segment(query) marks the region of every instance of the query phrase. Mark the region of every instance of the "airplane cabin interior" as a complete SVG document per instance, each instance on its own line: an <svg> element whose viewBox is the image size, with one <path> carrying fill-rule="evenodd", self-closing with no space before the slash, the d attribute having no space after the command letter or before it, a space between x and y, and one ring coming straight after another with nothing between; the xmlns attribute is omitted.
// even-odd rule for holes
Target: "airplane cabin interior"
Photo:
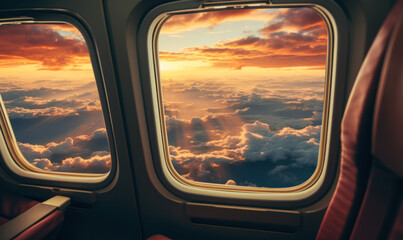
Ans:
<svg viewBox="0 0 403 240"><path fill-rule="evenodd" d="M321 239L403 239L403 0L106 0L32 1L0 1L0 239L145 239L149 240L206 239L256 240L265 239L288 240Z"/></svg>

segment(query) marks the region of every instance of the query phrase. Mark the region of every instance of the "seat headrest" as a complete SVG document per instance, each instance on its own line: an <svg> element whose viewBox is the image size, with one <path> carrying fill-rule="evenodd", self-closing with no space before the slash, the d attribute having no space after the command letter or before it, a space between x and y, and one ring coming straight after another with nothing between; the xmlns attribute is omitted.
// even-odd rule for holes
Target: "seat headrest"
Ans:
<svg viewBox="0 0 403 240"><path fill-rule="evenodd" d="M372 148L372 154L385 166L402 178L403 178L403 15L401 15L394 28L385 57L376 99L373 123Z"/></svg>

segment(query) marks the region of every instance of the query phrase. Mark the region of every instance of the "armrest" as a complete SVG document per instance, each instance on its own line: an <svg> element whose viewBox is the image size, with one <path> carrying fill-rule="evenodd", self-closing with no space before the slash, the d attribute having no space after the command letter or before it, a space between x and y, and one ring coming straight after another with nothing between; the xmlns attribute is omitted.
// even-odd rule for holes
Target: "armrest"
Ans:
<svg viewBox="0 0 403 240"><path fill-rule="evenodd" d="M11 239L17 236L27 229L48 216L55 211L58 210L64 211L70 203L70 198L62 196L56 196L46 201L41 203L34 206L18 216L6 223L0 226L0 239Z"/></svg>
<svg viewBox="0 0 403 240"><path fill-rule="evenodd" d="M61 196L56 196L52 198L51 198L41 204L44 204L57 207L58 208L62 211L64 212L66 209L70 204L70 199L69 197Z"/></svg>

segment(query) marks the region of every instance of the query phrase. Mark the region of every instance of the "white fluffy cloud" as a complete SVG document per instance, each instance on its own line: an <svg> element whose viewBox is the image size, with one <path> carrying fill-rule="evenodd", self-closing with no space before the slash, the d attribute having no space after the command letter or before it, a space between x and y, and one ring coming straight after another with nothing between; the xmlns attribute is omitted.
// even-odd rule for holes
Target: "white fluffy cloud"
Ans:
<svg viewBox="0 0 403 240"><path fill-rule="evenodd" d="M32 164L37 167L45 170L66 172L83 173L105 173L109 171L111 166L111 160L110 153L102 156L95 155L90 158L86 159L80 157L70 158L63 160L61 164L56 164L52 163L49 159L44 158L40 159L35 159Z"/></svg>
<svg viewBox="0 0 403 240"><path fill-rule="evenodd" d="M176 162L185 164L191 161L206 161L218 163L232 161L263 161L268 160L275 162L292 158L296 162L302 164L307 164L316 165L318 150L318 140L320 136L321 126L308 126L302 129L284 128L278 131L271 131L269 124L256 121L251 124L243 124L241 134L233 137L229 135L225 138L207 142L206 146L212 147L213 151L197 154L188 149L184 149L181 147L170 146L170 151L171 159Z"/></svg>
<svg viewBox="0 0 403 240"><path fill-rule="evenodd" d="M169 149L171 160L176 169L186 178L197 181L220 182L227 184L235 184L234 180L231 181L223 179L227 175L232 176L227 171L224 166L239 164L258 162L264 162L276 167L270 171L265 173L271 176L278 176L285 183L293 183L298 182L299 178L283 172L290 168L302 168L304 167L313 168L317 165L318 151L318 143L320 138L321 126L308 126L302 129L295 129L287 127L277 131L272 131L269 124L256 121L254 123L242 125L240 134L235 136L229 135L221 139L209 141L205 142L206 150L203 151L192 150L191 146L184 148L180 146L170 146ZM245 181L242 185L254 185L256 184ZM249 174L250 170L244 167L245 174Z"/></svg>
<svg viewBox="0 0 403 240"><path fill-rule="evenodd" d="M242 186L270 186L274 180L278 180L288 186L302 183L315 168L317 163L321 128L322 113L323 83L317 80L294 81L288 80L282 83L278 81L269 81L265 86L264 81L240 88L230 83L225 84L217 82L186 81L175 84L168 80L163 87L164 93L165 120L168 138L170 157L175 168L181 175L191 180L226 184L230 179ZM260 173L253 173L262 168ZM282 186L280 182L276 185Z"/></svg>
<svg viewBox="0 0 403 240"><path fill-rule="evenodd" d="M111 164L111 158L107 143L106 130L104 128L96 130L89 135L81 135L73 138L67 137L64 141L58 142L51 142L44 145L37 145L26 143L18 143L19 148L28 161L34 165L42 169L55 171L74 172L104 173L109 171Z"/></svg>

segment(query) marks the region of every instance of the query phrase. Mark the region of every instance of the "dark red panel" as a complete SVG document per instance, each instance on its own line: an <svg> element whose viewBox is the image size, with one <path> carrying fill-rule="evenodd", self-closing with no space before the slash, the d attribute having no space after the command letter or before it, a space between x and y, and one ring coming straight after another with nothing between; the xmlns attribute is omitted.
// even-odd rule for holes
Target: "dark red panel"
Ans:
<svg viewBox="0 0 403 240"><path fill-rule="evenodd" d="M64 219L63 213L59 210L57 210L52 213L45 218L40 221L29 228L16 237L15 240L23 240L27 239L34 240L39 240L44 238L51 234L55 231L59 229L58 227L61 226L62 223Z"/></svg>
<svg viewBox="0 0 403 240"><path fill-rule="evenodd" d="M159 234L155 235L154 235L148 238L147 240L171 240L171 239Z"/></svg>
<svg viewBox="0 0 403 240"><path fill-rule="evenodd" d="M389 238L391 240L399 240L403 239L403 203L401 200L400 203L400 208L398 212L397 216L392 228Z"/></svg>
<svg viewBox="0 0 403 240"><path fill-rule="evenodd" d="M1 216L0 217L0 226L9 221L10 220Z"/></svg>
<svg viewBox="0 0 403 240"><path fill-rule="evenodd" d="M353 231L351 235L351 239L364 239L368 240L375 239L384 239L383 235L389 235L385 231L391 228L387 225L394 222L389 218L394 218L397 206L395 202L400 196L400 179L392 172L376 163L372 168L367 190L357 219Z"/></svg>
<svg viewBox="0 0 403 240"><path fill-rule="evenodd" d="M5 217L3 218L11 219L19 215L37 204L38 204L38 202L13 194L10 193L3 190L1 190L0 193L0 216Z"/></svg>

